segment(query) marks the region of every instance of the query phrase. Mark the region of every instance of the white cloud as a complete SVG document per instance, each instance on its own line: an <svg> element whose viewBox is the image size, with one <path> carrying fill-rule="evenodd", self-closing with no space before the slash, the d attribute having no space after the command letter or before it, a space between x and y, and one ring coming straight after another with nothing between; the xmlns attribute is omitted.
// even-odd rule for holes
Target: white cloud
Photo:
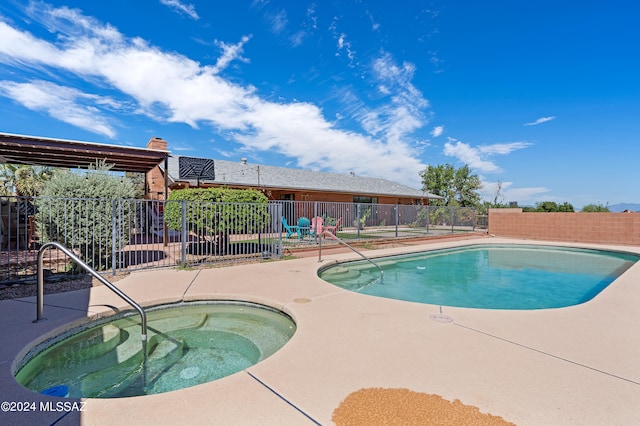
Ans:
<svg viewBox="0 0 640 426"><path fill-rule="evenodd" d="M371 29L374 31L379 31L380 27L380 24L377 22L376 21L370 11L367 10L366 13L369 18L371 22Z"/></svg>
<svg viewBox="0 0 640 426"><path fill-rule="evenodd" d="M300 30L295 33L289 37L292 47L297 47L303 45L304 41L304 40L307 35L305 31Z"/></svg>
<svg viewBox="0 0 640 426"><path fill-rule="evenodd" d="M497 172L501 170L496 164L488 159L490 157L495 154L504 155L508 154L515 150L522 149L531 145L525 142L520 142L486 145L477 147L473 147L468 144L449 138L444 147L443 153L448 156L456 157L462 162L481 172Z"/></svg>
<svg viewBox="0 0 640 426"><path fill-rule="evenodd" d="M182 14L184 14L197 21L200 18L197 13L193 4L185 4L178 0L160 0L160 3L173 9Z"/></svg>
<svg viewBox="0 0 640 426"><path fill-rule="evenodd" d="M361 102L356 102L360 105L355 111L355 116L367 133L373 136L383 137L390 144L404 144L406 137L428 123L423 111L429 106L429 102L412 83L415 67L409 63L397 64L389 53L383 52L378 58L374 59L372 66L372 75L381 96L389 101L374 109L365 107Z"/></svg>
<svg viewBox="0 0 640 426"><path fill-rule="evenodd" d="M310 22L310 27L313 29L317 29L317 23L318 19L316 11L316 5L312 3L308 7L306 13L306 15Z"/></svg>
<svg viewBox="0 0 640 426"><path fill-rule="evenodd" d="M483 200L493 202L499 185L501 185L500 194L497 201L501 203L517 202L519 206L532 206L536 203L549 198L547 194L551 192L551 189L544 187L535 187L513 188L513 182L490 182L482 180L482 190Z"/></svg>
<svg viewBox="0 0 640 426"><path fill-rule="evenodd" d="M286 27L288 22L287 13L283 9L278 12L268 17L271 25L271 29L273 33L278 34L282 33Z"/></svg>
<svg viewBox="0 0 640 426"><path fill-rule="evenodd" d="M248 63L249 61L245 58L242 57L243 50L243 46L251 39L251 35L247 36L243 36L240 42L235 44L228 44L224 42L216 40L215 43L218 47L220 47L223 53L218 59L215 66L213 68L213 73L218 73L227 67L229 63L235 60L239 60L243 62Z"/></svg>
<svg viewBox="0 0 640 426"><path fill-rule="evenodd" d="M557 117L554 116L551 116L547 117L543 117L538 119L533 122L526 123L523 125L528 126L533 126L546 122L553 120Z"/></svg>
<svg viewBox="0 0 640 426"><path fill-rule="evenodd" d="M356 51L353 50L350 42L346 39L347 37L345 33L341 33L337 40L337 45L338 51L335 56L340 56L340 52L344 50L346 53L347 57L350 61L351 67L355 58Z"/></svg>
<svg viewBox="0 0 640 426"><path fill-rule="evenodd" d="M162 122L186 123L195 128L204 125L209 125L224 137L242 144L246 149L271 150L295 158L300 166L342 172L354 171L359 174L382 177L418 187L420 182L419 173L425 167L415 156L411 133L427 122L422 112L429 104L411 82L415 68L410 64L397 65L387 53L373 62L373 75L378 83L390 90L375 111L368 111L370 134L366 135L340 129L326 119L318 106L305 102L279 103L262 99L253 86L243 86L223 78L217 73L232 60L240 59L245 39L235 45L219 44L224 52L215 65L204 65L176 53L163 51L138 38L127 38L111 27L84 15L76 9L53 9L46 5L33 12L32 19L46 24L56 37L50 42L35 37L29 33L0 22L0 63L27 68L43 69L52 74L69 75L83 79L85 84L95 84L102 90L106 88L135 105L135 112ZM87 98L80 92L65 96L65 107L69 114L67 118L55 111L54 102L29 103L26 98L7 91L13 83L5 82L5 94L29 108L45 111L58 119L114 137L115 132L98 110L92 111Z"/></svg>
<svg viewBox="0 0 640 426"><path fill-rule="evenodd" d="M504 190L504 197L506 202L513 201L517 201L520 206L532 206L541 201L549 201L549 197L547 194L551 192L551 189L544 187L531 187L527 188L516 188Z"/></svg>
<svg viewBox="0 0 640 426"><path fill-rule="evenodd" d="M482 158L482 154L480 150L460 141L455 141L455 139L450 138L448 142L445 143L443 153L448 156L456 157L462 162L472 168L482 172L496 172L501 169L491 161L487 161Z"/></svg>
<svg viewBox="0 0 640 426"><path fill-rule="evenodd" d="M431 132L430 131L431 136L436 137L438 137L442 135L444 131L444 126L435 126Z"/></svg>
<svg viewBox="0 0 640 426"><path fill-rule="evenodd" d="M500 143L489 145L483 145L478 147L478 150L483 154L490 155L497 154L502 155L506 155L516 150L522 149L531 146L531 143L525 142L519 141L521 142Z"/></svg>
<svg viewBox="0 0 640 426"><path fill-rule="evenodd" d="M112 138L116 136L116 132L108 120L99 109L94 106L95 104L106 107L118 106L116 102L110 99L84 93L77 90L42 81L37 81L26 83L18 83L6 81L0 81L0 94L8 97L30 109L37 111L42 111L59 120L83 129Z"/></svg>

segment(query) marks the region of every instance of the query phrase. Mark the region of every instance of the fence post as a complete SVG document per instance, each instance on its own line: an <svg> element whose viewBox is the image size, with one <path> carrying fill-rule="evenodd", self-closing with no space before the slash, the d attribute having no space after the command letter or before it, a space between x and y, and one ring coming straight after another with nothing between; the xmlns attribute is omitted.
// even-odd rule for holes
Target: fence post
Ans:
<svg viewBox="0 0 640 426"><path fill-rule="evenodd" d="M399 229L398 230L399 224L399 207L397 203L394 207L394 211L395 227L395 236L397 239L398 235Z"/></svg>
<svg viewBox="0 0 640 426"><path fill-rule="evenodd" d="M276 230L278 234L277 245L277 257L281 259L283 258L283 231L284 233L282 220L283 214L283 204L277 203L275 207L276 212L272 220L272 227L275 232Z"/></svg>
<svg viewBox="0 0 640 426"><path fill-rule="evenodd" d="M356 214L357 222L356 220L357 237L358 241L360 238L361 218L361 204L359 203L357 204L356 205Z"/></svg>
<svg viewBox="0 0 640 426"><path fill-rule="evenodd" d="M428 203L426 207L427 212L426 219L426 233L429 234L430 213L430 206Z"/></svg>
<svg viewBox="0 0 640 426"><path fill-rule="evenodd" d="M475 231L476 223L476 211L475 207L472 207L472 231Z"/></svg>
<svg viewBox="0 0 640 426"><path fill-rule="evenodd" d="M452 206L451 209L451 232L454 233L455 217L455 211L456 207Z"/></svg>
<svg viewBox="0 0 640 426"><path fill-rule="evenodd" d="M117 249L116 238L117 227L116 220L116 199L112 199L112 276L116 276L117 272L116 271L116 247Z"/></svg>
<svg viewBox="0 0 640 426"><path fill-rule="evenodd" d="M186 200L182 200L182 231L181 258L182 263L184 264L186 263L187 245L187 207Z"/></svg>

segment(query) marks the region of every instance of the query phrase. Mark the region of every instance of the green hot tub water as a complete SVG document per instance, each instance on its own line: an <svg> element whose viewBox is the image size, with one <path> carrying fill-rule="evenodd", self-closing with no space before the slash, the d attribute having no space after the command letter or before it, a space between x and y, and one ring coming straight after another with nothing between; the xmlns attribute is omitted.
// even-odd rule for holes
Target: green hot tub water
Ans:
<svg viewBox="0 0 640 426"><path fill-rule="evenodd" d="M135 314L69 332L31 350L18 366L16 380L24 386L39 393L61 386L68 387L70 397L112 398L161 393L193 386L212 381L243 370L267 358L287 343L296 330L294 322L282 312L265 306L243 302L191 303L159 307L147 310L148 322L147 363L144 362L139 315Z"/></svg>

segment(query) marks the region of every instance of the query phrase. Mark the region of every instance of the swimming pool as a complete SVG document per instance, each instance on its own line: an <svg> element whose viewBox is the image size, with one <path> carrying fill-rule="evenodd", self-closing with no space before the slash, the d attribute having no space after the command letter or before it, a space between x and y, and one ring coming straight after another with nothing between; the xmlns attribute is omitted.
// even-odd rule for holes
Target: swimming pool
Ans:
<svg viewBox="0 0 640 426"><path fill-rule="evenodd" d="M107 398L156 394L193 386L222 378L245 369L267 358L287 343L297 329L292 319L279 310L255 303L228 301L211 301L165 305L147 309L148 329L147 357L145 361L141 336L140 317L136 314L122 316L73 329L30 350L17 367L15 376L17 381L31 390L57 396Z"/></svg>
<svg viewBox="0 0 640 426"><path fill-rule="evenodd" d="M401 300L447 306L493 309L512 309L516 310L558 308L584 303L592 299L638 260L640 256L628 253L586 249L528 245L490 245L485 244L380 258L373 260L385 270L383 277L376 267L365 261L346 262L321 269L318 275L324 280L348 290L365 294Z"/></svg>

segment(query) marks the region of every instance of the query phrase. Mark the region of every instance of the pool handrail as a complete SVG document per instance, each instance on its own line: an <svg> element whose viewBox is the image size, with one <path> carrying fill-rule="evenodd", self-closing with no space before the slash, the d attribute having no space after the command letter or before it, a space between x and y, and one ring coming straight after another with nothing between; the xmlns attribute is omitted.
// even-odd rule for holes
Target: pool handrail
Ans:
<svg viewBox="0 0 640 426"><path fill-rule="evenodd" d="M374 262L368 257L346 242L329 231L324 231L318 235L320 237L319 242L319 252L318 262L322 262L322 237L326 236L330 236L331 238L336 240L344 245L353 251L367 261L372 264L377 268L378 268L381 274L381 279L384 275L384 272L381 266Z"/></svg>
<svg viewBox="0 0 640 426"><path fill-rule="evenodd" d="M44 281L43 258L44 250L50 247L55 247L60 250L90 274L124 300L135 309L137 310L141 317L141 323L142 333L141 337L143 342L147 342L147 318L144 309L136 302L89 266L65 246L57 242L47 242L41 246L38 253L37 268L37 315L34 323L46 320L43 318L44 292Z"/></svg>

